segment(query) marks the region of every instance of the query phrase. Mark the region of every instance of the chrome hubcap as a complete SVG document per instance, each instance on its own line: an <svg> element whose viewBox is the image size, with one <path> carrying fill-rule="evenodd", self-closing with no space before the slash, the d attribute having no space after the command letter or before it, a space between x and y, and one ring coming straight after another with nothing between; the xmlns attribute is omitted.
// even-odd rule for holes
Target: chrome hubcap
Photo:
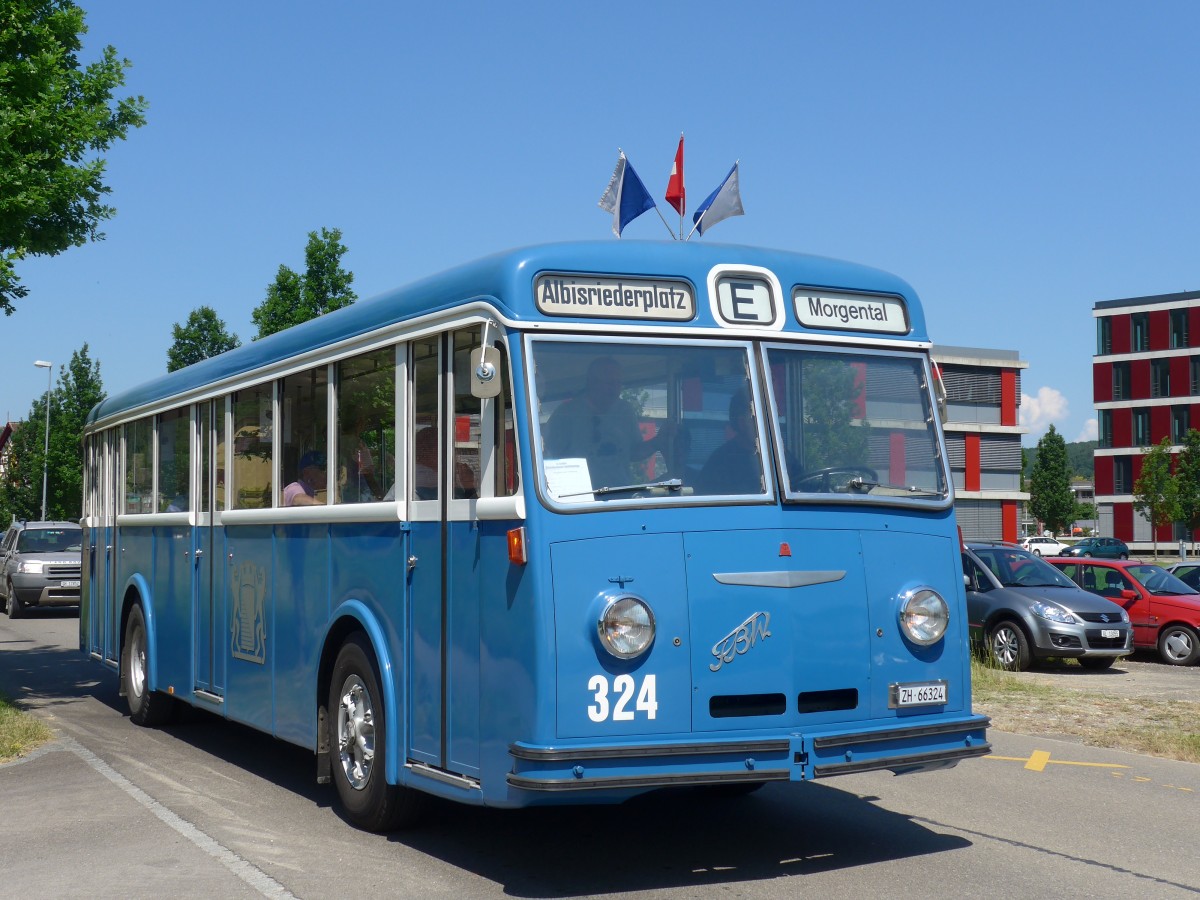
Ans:
<svg viewBox="0 0 1200 900"><path fill-rule="evenodd" d="M1016 659L1018 651L1016 637L1010 629L1004 628L994 633L992 641L992 651L995 658L1004 666L1012 665Z"/></svg>
<svg viewBox="0 0 1200 900"><path fill-rule="evenodd" d="M1168 635L1164 643L1164 647L1168 655L1174 660L1179 660L1187 658L1193 652L1192 642L1189 635L1185 632L1179 631L1175 631Z"/></svg>
<svg viewBox="0 0 1200 900"><path fill-rule="evenodd" d="M135 697L141 697L144 693L146 681L146 668L147 664L145 646L141 632L136 632L131 650L130 679L129 689Z"/></svg>
<svg viewBox="0 0 1200 900"><path fill-rule="evenodd" d="M362 680L356 675L350 675L342 686L337 714L337 740L340 763L348 783L356 790L362 790L369 780L375 756L375 731L374 714L370 696Z"/></svg>

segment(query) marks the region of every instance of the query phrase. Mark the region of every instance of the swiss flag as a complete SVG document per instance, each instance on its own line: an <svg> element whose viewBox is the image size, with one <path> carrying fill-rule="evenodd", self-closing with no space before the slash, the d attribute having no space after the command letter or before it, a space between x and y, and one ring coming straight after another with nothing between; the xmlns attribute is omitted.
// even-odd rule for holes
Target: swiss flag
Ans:
<svg viewBox="0 0 1200 900"><path fill-rule="evenodd" d="M684 180L684 140L681 134L665 196L665 200L682 216L686 206Z"/></svg>

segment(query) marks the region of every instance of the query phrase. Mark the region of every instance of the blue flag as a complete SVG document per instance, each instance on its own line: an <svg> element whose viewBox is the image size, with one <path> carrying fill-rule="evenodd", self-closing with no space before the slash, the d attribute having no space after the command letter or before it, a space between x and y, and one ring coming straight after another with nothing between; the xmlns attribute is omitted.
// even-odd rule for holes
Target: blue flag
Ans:
<svg viewBox="0 0 1200 900"><path fill-rule="evenodd" d="M611 180L598 204L602 209L614 215L612 229L617 238L628 224L643 213L656 206L655 202L624 154L620 152L619 158Z"/></svg>
<svg viewBox="0 0 1200 900"><path fill-rule="evenodd" d="M702 235L707 229L728 217L744 215L739 190L738 162L735 162L722 184L707 197L694 213L693 218L695 229Z"/></svg>

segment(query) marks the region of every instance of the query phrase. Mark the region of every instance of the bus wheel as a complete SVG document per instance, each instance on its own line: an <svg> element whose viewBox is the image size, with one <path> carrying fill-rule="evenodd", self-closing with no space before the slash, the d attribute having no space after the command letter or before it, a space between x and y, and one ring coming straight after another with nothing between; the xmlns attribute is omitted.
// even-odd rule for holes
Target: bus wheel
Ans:
<svg viewBox="0 0 1200 900"><path fill-rule="evenodd" d="M148 643L144 616L139 604L131 608L125 631L125 640L121 661L121 672L132 723L142 726L154 726L166 723L170 718L174 700L167 695L149 690L148 685Z"/></svg>
<svg viewBox="0 0 1200 900"><path fill-rule="evenodd" d="M1186 666L1195 663L1200 656L1200 641L1195 631L1184 625L1174 624L1166 627L1161 631L1158 641L1158 650L1163 661L1172 665Z"/></svg>
<svg viewBox="0 0 1200 900"><path fill-rule="evenodd" d="M354 824L368 831L383 832L409 824L419 817L422 797L417 791L386 783L385 766L387 742L390 738L373 652L363 634L353 634L340 649L332 673L327 711L332 762L332 777L346 815Z"/></svg>
<svg viewBox="0 0 1200 900"><path fill-rule="evenodd" d="M1009 671L1023 671L1030 666L1030 652L1028 642L1020 626L1011 621L1002 621L993 628L988 639L988 651L992 660L999 668Z"/></svg>

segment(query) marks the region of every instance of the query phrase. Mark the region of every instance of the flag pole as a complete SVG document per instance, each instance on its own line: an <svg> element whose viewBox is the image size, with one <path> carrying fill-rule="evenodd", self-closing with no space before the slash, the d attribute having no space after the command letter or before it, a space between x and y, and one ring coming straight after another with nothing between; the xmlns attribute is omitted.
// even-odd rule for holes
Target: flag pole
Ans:
<svg viewBox="0 0 1200 900"><path fill-rule="evenodd" d="M664 225L667 229L669 234L673 240L677 239L674 232L666 222L665 218L655 203L654 208L658 214Z"/></svg>
<svg viewBox="0 0 1200 900"><path fill-rule="evenodd" d="M681 200L679 212L679 235L678 239L682 241L683 239L684 218L686 206L686 183L683 171L680 171L681 186L683 189L683 196ZM680 144L682 145L685 133L681 132Z"/></svg>
<svg viewBox="0 0 1200 900"><path fill-rule="evenodd" d="M690 241L691 236L695 233L697 229L703 221L704 217L707 215L708 209L705 210L694 224L685 241L685 242Z"/></svg>

